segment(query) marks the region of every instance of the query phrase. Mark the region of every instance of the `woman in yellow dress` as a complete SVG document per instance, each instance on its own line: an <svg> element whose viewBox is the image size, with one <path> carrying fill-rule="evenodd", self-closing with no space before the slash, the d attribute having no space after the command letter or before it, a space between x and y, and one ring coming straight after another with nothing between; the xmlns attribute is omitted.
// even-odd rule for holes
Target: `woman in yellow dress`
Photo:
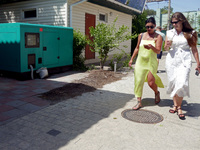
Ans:
<svg viewBox="0 0 200 150"><path fill-rule="evenodd" d="M157 60L157 54L159 54L161 50L162 44L162 39L161 35L157 34L154 29L156 25L155 19L152 16L145 21L145 25L147 32L143 33L141 33L138 37L138 42L130 61L129 62L129 66L131 67L134 58L137 56L137 59L135 64L134 75L134 83L135 81L134 93L137 98L138 103L132 108L135 110L139 110L142 106L141 99L143 91L144 82L148 82L149 87L154 91L155 95L155 104L158 104L160 101L160 92L158 91L158 87L164 88L164 86L160 78L157 74L158 63Z"/></svg>

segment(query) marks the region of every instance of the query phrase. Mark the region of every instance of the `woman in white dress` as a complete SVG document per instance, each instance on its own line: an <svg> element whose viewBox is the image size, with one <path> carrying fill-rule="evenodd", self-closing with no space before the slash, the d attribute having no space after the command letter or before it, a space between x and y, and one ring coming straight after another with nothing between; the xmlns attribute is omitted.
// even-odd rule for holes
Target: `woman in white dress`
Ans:
<svg viewBox="0 0 200 150"><path fill-rule="evenodd" d="M197 35L196 31L192 28L183 14L179 12L177 12L172 15L171 20L172 26L173 24L174 29L170 30L167 31L165 47L164 48L169 51L166 58L166 70L168 78L168 83L167 92L173 99L174 104L173 108L168 111L171 113L177 113L180 119L185 119L185 115L182 113L181 104L182 106L183 97L188 96L189 98L189 74L191 69L192 61L191 50L197 63L197 65L195 69L200 72L200 67L199 56L197 48Z"/></svg>

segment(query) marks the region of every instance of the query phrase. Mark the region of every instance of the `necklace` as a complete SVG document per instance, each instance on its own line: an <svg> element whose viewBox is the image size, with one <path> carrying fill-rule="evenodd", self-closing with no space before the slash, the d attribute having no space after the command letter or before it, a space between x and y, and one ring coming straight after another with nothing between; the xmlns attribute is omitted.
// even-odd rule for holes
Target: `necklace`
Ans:
<svg viewBox="0 0 200 150"><path fill-rule="evenodd" d="M147 33L147 40L151 40L154 39L155 35L155 32L152 34Z"/></svg>

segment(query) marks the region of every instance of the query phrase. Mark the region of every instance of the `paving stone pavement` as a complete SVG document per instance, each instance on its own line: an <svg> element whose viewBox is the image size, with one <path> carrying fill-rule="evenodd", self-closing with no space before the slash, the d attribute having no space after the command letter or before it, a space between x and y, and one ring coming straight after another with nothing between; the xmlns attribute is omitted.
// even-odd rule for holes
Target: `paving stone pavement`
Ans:
<svg viewBox="0 0 200 150"><path fill-rule="evenodd" d="M129 121L121 116L122 111L132 108L132 106L136 104L136 101L133 90L134 87L133 72L129 72L128 75L121 80L106 85L102 88L92 92L85 93L80 96L52 105L47 106L39 110L32 112L0 125L0 149L3 150L134 150L168 150L172 149L193 150L200 150L200 100L200 95L199 91L200 83L200 77L195 76L194 73L195 61L193 64L190 77L190 90L191 98L185 97L183 101L183 105L182 109L186 116L186 120L180 120L176 114L171 114L168 112L173 103L170 97L166 94L167 78L164 67L165 61L165 57L164 55L159 65L160 74L158 73L166 87L162 89L159 89L161 94L161 101L158 106L154 104L154 94L145 83L142 103L144 107L142 109L154 111L162 115L164 119L162 122L155 124L145 124ZM10 104L16 106L18 103L17 102Z"/></svg>
<svg viewBox="0 0 200 150"><path fill-rule="evenodd" d="M44 108L50 105L51 103L38 97L39 94L43 93L55 88L60 87L77 79L83 78L88 75L88 73L84 73L73 71L57 74L51 76L46 79L36 79L32 80L20 81L14 79L2 77L0 77L0 125L11 121L17 118L39 110Z"/></svg>

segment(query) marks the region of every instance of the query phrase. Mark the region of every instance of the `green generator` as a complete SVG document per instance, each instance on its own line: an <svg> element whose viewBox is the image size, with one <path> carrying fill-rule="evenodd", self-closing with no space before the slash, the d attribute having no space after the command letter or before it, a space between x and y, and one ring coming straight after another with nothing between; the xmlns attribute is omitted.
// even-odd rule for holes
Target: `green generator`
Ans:
<svg viewBox="0 0 200 150"><path fill-rule="evenodd" d="M44 67L48 69L49 74L63 72L68 70L72 67L73 63L73 28L56 26L34 24L22 23L2 23L0 26L0 69L1 75L12 76L21 80L31 79L31 71L34 72L34 76L37 76L36 70Z"/></svg>

